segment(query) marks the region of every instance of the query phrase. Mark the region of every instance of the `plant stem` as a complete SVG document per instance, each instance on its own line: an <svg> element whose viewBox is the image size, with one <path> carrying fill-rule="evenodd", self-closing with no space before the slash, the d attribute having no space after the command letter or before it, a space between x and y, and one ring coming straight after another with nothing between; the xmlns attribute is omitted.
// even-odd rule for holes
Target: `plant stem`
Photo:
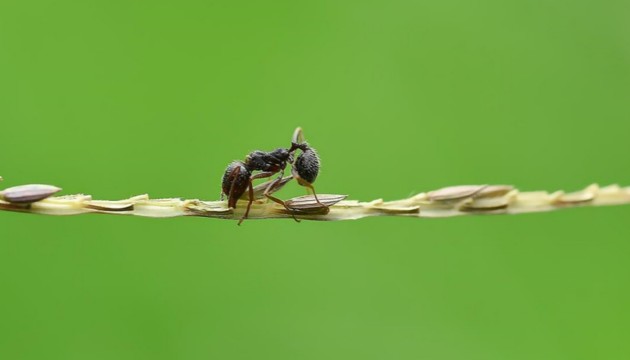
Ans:
<svg viewBox="0 0 630 360"><path fill-rule="evenodd" d="M357 219L374 216L397 216L429 218L487 214L515 214L531 212L543 212L581 206L600 206L630 204L630 187L608 186L601 188L596 185L592 185L581 191L570 193L559 191L552 193L543 191L521 192L511 186L501 185L467 185L447 188L420 194L404 199L386 202L380 199L369 202L346 200L344 195L318 195L320 201L329 207L329 211L316 204L311 195L291 199L286 202L292 207L303 209L292 213L276 203L264 200L256 200L252 205L248 219L292 218L294 214L298 219L328 221ZM240 200L236 209L228 209L226 201L209 201L177 199L151 199L146 195L135 196L126 200L112 201L94 200L88 195L69 195L71 196L50 197L43 200L27 204L17 204L0 199L0 210L49 215L73 215L93 213L128 215L162 218L166 217L191 216L236 220L240 219L246 206L246 200Z"/></svg>

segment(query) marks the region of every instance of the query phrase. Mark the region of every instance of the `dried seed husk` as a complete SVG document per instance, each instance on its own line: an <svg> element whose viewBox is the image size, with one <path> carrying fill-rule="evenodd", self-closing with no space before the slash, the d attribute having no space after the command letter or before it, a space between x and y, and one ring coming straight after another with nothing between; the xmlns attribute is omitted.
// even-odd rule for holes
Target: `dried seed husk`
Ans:
<svg viewBox="0 0 630 360"><path fill-rule="evenodd" d="M95 210L116 212L133 211L134 209L134 204L128 202L106 201L91 201L86 204L86 206L84 207Z"/></svg>
<svg viewBox="0 0 630 360"><path fill-rule="evenodd" d="M442 188L437 190L433 191L427 193L428 199L432 201L452 201L459 200L474 196L488 186L486 185L464 185L460 186L455 186Z"/></svg>
<svg viewBox="0 0 630 360"><path fill-rule="evenodd" d="M530 208L543 207L548 206L552 201L554 196L545 191L533 191L531 192L520 192L515 200L519 205Z"/></svg>
<svg viewBox="0 0 630 360"><path fill-rule="evenodd" d="M208 202L197 200L188 200L184 206L185 210L189 213L187 215L203 216L207 216L228 215L233 213L233 209L228 208L213 202Z"/></svg>
<svg viewBox="0 0 630 360"><path fill-rule="evenodd" d="M52 185L34 184L27 185L22 185L4 189L1 194L3 199L8 202L16 204L26 204L40 201L49 197L62 190L62 189Z"/></svg>
<svg viewBox="0 0 630 360"><path fill-rule="evenodd" d="M376 205L369 208L376 210L381 211L388 214L416 214L421 211L421 207L417 205L415 206L411 206L389 205L383 205L385 206Z"/></svg>
<svg viewBox="0 0 630 360"><path fill-rule="evenodd" d="M462 211L475 210L495 210L507 208L509 204L509 199L506 197L490 197L488 198L477 198L473 199L470 203L466 203L461 209Z"/></svg>
<svg viewBox="0 0 630 360"><path fill-rule="evenodd" d="M599 189L597 185L592 185L581 191L563 194L559 196L556 202L564 204L572 204L585 203L594 200L597 194Z"/></svg>
<svg viewBox="0 0 630 360"><path fill-rule="evenodd" d="M274 211L280 213L296 215L326 215L330 212L330 208L328 207L323 207L318 207L300 209L292 208L289 210L282 208L275 209Z"/></svg>
<svg viewBox="0 0 630 360"><path fill-rule="evenodd" d="M322 208L320 204L318 204L313 195L307 195L303 196L297 197L285 201L287 207L298 210L303 211L311 209L320 209ZM331 206L345 199L348 195L326 194L318 194L317 197L322 204L326 206Z"/></svg>
<svg viewBox="0 0 630 360"><path fill-rule="evenodd" d="M616 184L600 188L597 193L596 199L592 202L596 204L605 203L611 203L622 204L630 201L630 187L623 188Z"/></svg>
<svg viewBox="0 0 630 360"><path fill-rule="evenodd" d="M591 201L595 198L595 194L585 191L577 192L565 194L561 195L557 201L557 202L562 203L572 204L577 203L582 203Z"/></svg>
<svg viewBox="0 0 630 360"><path fill-rule="evenodd" d="M514 190L514 187L507 185L491 185L484 188L477 193L467 202L463 203L460 209L463 211L478 210L497 210L506 208L509 204L510 198L509 193Z"/></svg>
<svg viewBox="0 0 630 360"><path fill-rule="evenodd" d="M475 195L475 199L493 197L501 197L507 195L510 191L514 190L514 187L509 185L489 185L481 190Z"/></svg>

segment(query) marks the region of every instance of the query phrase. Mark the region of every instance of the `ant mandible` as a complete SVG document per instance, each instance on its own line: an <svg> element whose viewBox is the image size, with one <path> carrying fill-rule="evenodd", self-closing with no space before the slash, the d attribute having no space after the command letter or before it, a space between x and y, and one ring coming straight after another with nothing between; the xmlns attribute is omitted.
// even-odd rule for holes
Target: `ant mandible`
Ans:
<svg viewBox="0 0 630 360"><path fill-rule="evenodd" d="M295 220L294 212L299 210L290 208L285 202L271 195L282 181L287 164L291 164L292 175L300 185L307 187L312 191L318 204L322 207L329 208L319 201L312 184L318 175L320 164L319 158L315 150L303 141L302 129L298 127L294 132L290 149L280 148L267 152L256 150L247 155L244 161L234 161L228 165L222 179L222 187L221 200L225 194L228 198L228 207L234 209L239 198L248 190L249 197L246 211L239 221L239 225L247 218L254 198L253 181L257 179L268 178L279 172L279 176L268 185L263 195L269 199L285 207L293 215ZM302 153L294 160L293 155L298 148ZM254 175L253 171L261 171Z"/></svg>

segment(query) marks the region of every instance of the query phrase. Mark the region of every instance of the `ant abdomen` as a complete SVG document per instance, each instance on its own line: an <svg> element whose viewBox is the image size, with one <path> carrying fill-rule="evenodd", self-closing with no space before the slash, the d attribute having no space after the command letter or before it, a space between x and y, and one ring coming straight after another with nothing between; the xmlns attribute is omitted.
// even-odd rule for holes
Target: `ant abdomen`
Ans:
<svg viewBox="0 0 630 360"><path fill-rule="evenodd" d="M243 163L239 161L234 161L228 165L222 179L222 193L228 196L228 207L235 208L237 200L241 197L248 188L251 175L251 173Z"/></svg>
<svg viewBox="0 0 630 360"><path fill-rule="evenodd" d="M297 158L295 162L294 170L298 173L299 177L311 184L315 181L318 175L320 167L320 160L318 155L316 151L309 147L300 154Z"/></svg>

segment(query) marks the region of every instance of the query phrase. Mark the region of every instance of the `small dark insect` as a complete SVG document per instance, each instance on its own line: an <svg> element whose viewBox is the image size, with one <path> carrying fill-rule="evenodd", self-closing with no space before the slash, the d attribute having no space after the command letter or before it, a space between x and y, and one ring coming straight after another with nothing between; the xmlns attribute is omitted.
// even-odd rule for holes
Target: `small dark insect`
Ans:
<svg viewBox="0 0 630 360"><path fill-rule="evenodd" d="M293 135L293 139L290 149L279 148L270 152L255 151L247 155L244 161L234 161L228 165L222 179L222 188L221 199L227 195L229 208L236 208L237 201L248 191L248 204L244 214L238 222L239 226L248 216L254 197L253 180L267 178L279 173L277 178L270 182L263 194L267 198L283 206L292 213L300 210L289 208L284 201L271 195L275 191L286 184L287 180L283 176L287 164L291 164L293 177L297 179L300 185L308 187L314 192L312 184L319 172L319 159L316 153L303 139L301 128L297 128ZM293 153L298 149L303 151L294 162ZM318 204L323 207L328 207L319 201L315 195ZM254 175L253 171L261 171Z"/></svg>

